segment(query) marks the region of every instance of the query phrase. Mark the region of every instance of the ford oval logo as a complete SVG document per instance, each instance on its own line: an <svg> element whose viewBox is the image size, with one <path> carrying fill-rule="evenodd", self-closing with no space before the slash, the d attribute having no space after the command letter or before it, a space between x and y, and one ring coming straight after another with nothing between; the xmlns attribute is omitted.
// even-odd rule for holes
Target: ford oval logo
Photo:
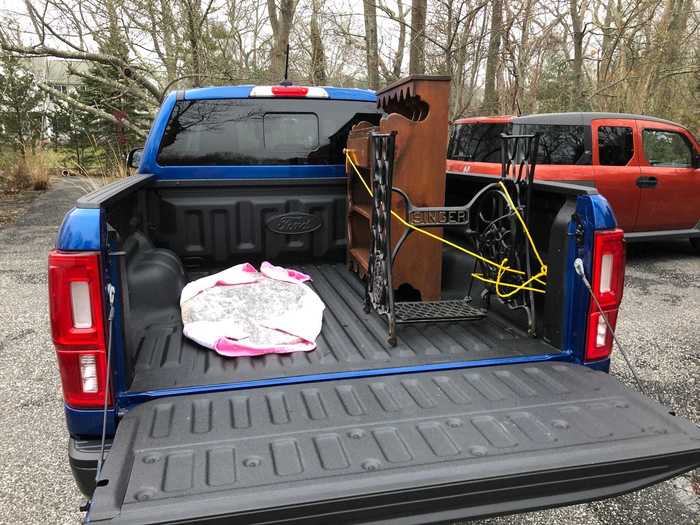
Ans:
<svg viewBox="0 0 700 525"><path fill-rule="evenodd" d="M291 212L271 217L266 223L268 229L275 233L287 235L297 235L310 233L320 228L323 224L322 219L318 216L302 212Z"/></svg>

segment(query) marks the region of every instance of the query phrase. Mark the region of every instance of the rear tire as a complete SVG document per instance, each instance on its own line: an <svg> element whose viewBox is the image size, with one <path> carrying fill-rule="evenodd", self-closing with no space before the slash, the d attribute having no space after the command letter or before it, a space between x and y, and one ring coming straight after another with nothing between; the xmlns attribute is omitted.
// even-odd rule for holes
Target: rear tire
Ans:
<svg viewBox="0 0 700 525"><path fill-rule="evenodd" d="M696 253L700 254L700 237L693 237L689 239L689 240Z"/></svg>

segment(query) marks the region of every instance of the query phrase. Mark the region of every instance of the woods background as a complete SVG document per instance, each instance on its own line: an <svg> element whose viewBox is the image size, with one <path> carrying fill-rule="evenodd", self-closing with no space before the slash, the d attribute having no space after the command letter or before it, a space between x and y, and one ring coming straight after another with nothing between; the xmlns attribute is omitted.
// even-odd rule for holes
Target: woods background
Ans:
<svg viewBox="0 0 700 525"><path fill-rule="evenodd" d="M41 148L62 151L61 162L81 171L119 172L125 150L142 143L164 92L177 88L226 84L278 82L283 76L286 46L290 46L289 75L296 83L378 88L408 73L444 74L452 77L450 116L598 110L651 114L680 122L697 134L700 129L700 0L352 0L86 0L6 0L0 14L0 147L26 158ZM59 63L70 82L59 81L42 71Z"/></svg>

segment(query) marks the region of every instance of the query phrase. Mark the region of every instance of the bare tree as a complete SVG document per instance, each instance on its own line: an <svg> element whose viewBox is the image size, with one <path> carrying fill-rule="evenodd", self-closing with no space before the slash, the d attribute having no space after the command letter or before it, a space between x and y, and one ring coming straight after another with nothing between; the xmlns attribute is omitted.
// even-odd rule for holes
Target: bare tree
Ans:
<svg viewBox="0 0 700 525"><path fill-rule="evenodd" d="M318 85L322 85L326 83L326 73L325 54L319 21L321 9L321 0L312 0L312 12L310 26L311 54L311 83Z"/></svg>
<svg viewBox="0 0 700 525"><path fill-rule="evenodd" d="M66 102L72 107L90 114L100 119L105 120L129 129L134 132L140 137L145 139L147 134L145 130L133 124L128 119L119 119L112 114L91 106L82 103L43 82L37 82L37 87L60 100Z"/></svg>
<svg viewBox="0 0 700 525"><path fill-rule="evenodd" d="M496 78L500 57L502 22L502 13L503 9L502 0L496 0L492 1L491 24L485 74L484 93L482 108L484 112L492 114L498 112L499 108L499 98L496 89Z"/></svg>
<svg viewBox="0 0 700 525"><path fill-rule="evenodd" d="M666 0L663 5L663 12L656 26L649 53L648 64L644 71L643 82L639 94L643 97L651 97L655 95L652 107L656 112L663 114L669 111L673 94L673 88L669 84L668 79L685 69L681 65L681 46L694 0Z"/></svg>
<svg viewBox="0 0 700 525"><path fill-rule="evenodd" d="M284 75L287 47L289 43L290 33L298 0L279 0L279 7L274 0L267 0L268 9L268 13L273 35L273 44L271 52L271 59L270 72L272 77L281 79Z"/></svg>
<svg viewBox="0 0 700 525"><path fill-rule="evenodd" d="M427 4L427 0L412 0L411 17L411 42L410 47L409 70L410 74L425 74L425 33Z"/></svg>
<svg viewBox="0 0 700 525"><path fill-rule="evenodd" d="M188 73L191 77L193 86L200 86L203 80L206 76L205 67L203 63L204 57L204 51L202 48L204 37L203 27L213 7L213 0L209 0L203 11L201 0L182 0L184 9L183 11L186 40L190 46L187 55L189 57L190 69Z"/></svg>
<svg viewBox="0 0 700 525"><path fill-rule="evenodd" d="M378 90L379 86L379 62L377 36L377 20L375 0L363 0L364 23L365 29L365 39L368 85L370 89Z"/></svg>
<svg viewBox="0 0 700 525"><path fill-rule="evenodd" d="M156 110L164 90L198 85L269 82L283 77L286 47L292 41L290 65L294 78L320 84L378 88L382 82L391 82L407 72L451 75L452 79L451 117L492 113L596 109L650 113L682 121L697 131L700 127L699 100L700 86L700 13L694 0L437 0L429 5L426 0L363 0L361 14L346 4L324 0L23 0L22 22L13 11L0 11L0 47L13 58L52 57L89 65L72 69L75 78L113 95L87 102L78 98L75 90L62 91L61 105L110 123L120 102L127 98L140 104L139 114L146 115ZM135 120L128 123L144 132L145 122ZM26 67L30 60L20 60L21 67Z"/></svg>
<svg viewBox="0 0 700 525"><path fill-rule="evenodd" d="M386 61L379 57L379 64L384 78L387 82L391 82L400 78L402 71L406 41L406 34L408 25L406 21L406 10L403 4L402 0L396 0L397 8L394 12L385 2L380 2L377 6L388 18L398 24L398 30L397 43L394 49L390 50L389 56Z"/></svg>
<svg viewBox="0 0 700 525"><path fill-rule="evenodd" d="M570 90L571 109L581 108L583 99L585 95L583 81L583 56L584 40L586 28L583 21L587 6L587 0L569 0L569 13L571 20L571 28L573 51L573 56L571 76L572 78Z"/></svg>

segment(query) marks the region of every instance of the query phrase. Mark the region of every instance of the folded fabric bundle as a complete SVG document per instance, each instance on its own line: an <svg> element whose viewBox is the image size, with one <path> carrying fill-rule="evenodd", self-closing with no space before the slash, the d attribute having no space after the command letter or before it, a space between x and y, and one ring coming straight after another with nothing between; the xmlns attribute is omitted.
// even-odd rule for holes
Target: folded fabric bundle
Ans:
<svg viewBox="0 0 700 525"><path fill-rule="evenodd" d="M309 276L300 272L263 262L259 272L249 263L240 264L216 274L190 282L183 289L180 301L184 336L225 356L255 356L273 353L284 353L313 350L316 346L316 339L321 329L324 304L314 291L304 283L311 280Z"/></svg>

